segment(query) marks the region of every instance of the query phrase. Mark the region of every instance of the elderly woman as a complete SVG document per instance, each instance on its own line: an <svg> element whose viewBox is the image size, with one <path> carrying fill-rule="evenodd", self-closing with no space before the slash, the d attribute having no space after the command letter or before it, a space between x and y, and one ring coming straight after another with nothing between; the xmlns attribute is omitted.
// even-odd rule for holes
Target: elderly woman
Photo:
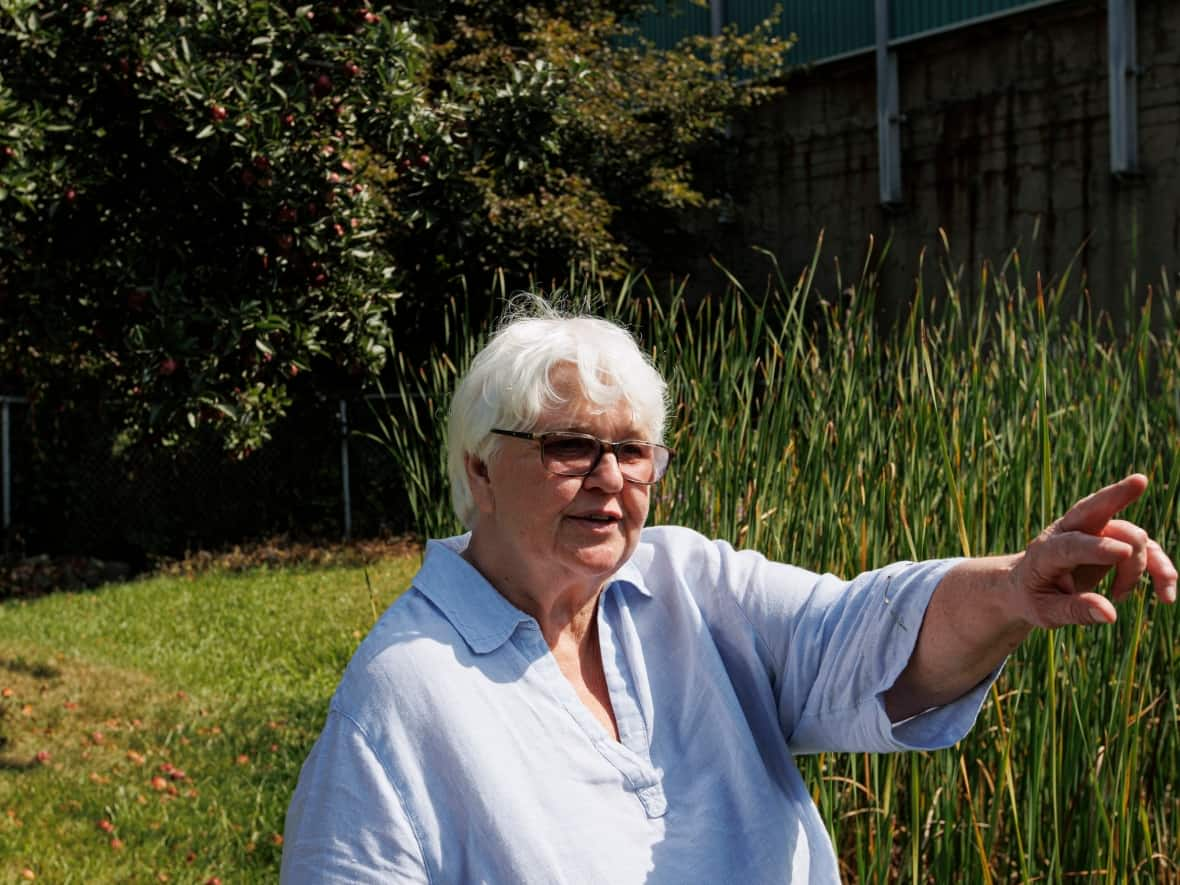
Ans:
<svg viewBox="0 0 1180 885"><path fill-rule="evenodd" d="M383 616L355 654L332 701L326 724L304 767L287 817L283 882L547 883L838 882L837 857L792 755L821 751L889 751L946 747L967 733L1003 660L1034 627L1115 621L1113 604L1092 590L1112 567L1114 599L1127 595L1146 571L1161 601L1173 602L1178 573L1145 531L1114 516L1143 492L1147 479L1136 474L1083 500L1016 556L895 564L847 582L776 562L676 526L645 527L652 492L673 459L664 443L665 383L625 331L601 319L543 311L505 324L476 359L454 395L449 424L449 469L454 505L470 534L429 543L414 584Z"/></svg>

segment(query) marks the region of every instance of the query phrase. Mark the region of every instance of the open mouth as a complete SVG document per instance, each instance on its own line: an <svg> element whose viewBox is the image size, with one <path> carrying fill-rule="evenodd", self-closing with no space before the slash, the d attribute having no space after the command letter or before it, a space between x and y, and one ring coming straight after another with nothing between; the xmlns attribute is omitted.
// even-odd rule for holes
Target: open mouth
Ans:
<svg viewBox="0 0 1180 885"><path fill-rule="evenodd" d="M597 514L586 515L571 517L580 521L598 524L610 524L618 522L619 518L614 516Z"/></svg>

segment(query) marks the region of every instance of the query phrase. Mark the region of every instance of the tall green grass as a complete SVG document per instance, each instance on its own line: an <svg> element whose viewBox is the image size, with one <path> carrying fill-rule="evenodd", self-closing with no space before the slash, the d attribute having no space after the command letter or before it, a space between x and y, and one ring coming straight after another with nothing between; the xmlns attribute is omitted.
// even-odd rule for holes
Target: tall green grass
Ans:
<svg viewBox="0 0 1180 885"><path fill-rule="evenodd" d="M1153 478L1147 495L1129 513L1173 552L1178 535L1180 356L1172 336L1180 305L1165 279L1140 293L1132 282L1121 317L1096 314L1067 274L1049 284L1025 270L1015 252L998 265L984 264L970 281L946 264L922 269L907 314L881 321L872 255L832 302L819 299L812 284L816 263L791 280L774 268L766 291L750 292L735 280L722 296L691 303L681 288L659 293L641 276L617 283L572 279L565 297L633 327L669 381L675 402L669 440L678 455L654 502L653 521L683 524L809 568L847 575L894 560L1016 551L1076 499L1136 469ZM929 754L817 757L800 761L850 879L865 881L1153 881L1180 878L1180 742L1173 670L1177 655L1176 615L1141 593L1123 605L1113 627L1038 632L1013 656L971 736L955 749ZM440 419L450 388L486 332L458 320L466 308L455 301L449 334L432 361L403 373L401 397L388 406L386 444L412 474L422 532L435 536L458 530L446 507Z"/></svg>

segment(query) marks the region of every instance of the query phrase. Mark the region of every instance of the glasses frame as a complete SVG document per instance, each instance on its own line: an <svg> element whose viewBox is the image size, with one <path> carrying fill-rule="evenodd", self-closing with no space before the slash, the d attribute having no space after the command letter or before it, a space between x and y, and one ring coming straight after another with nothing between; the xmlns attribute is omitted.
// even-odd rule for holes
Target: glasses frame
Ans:
<svg viewBox="0 0 1180 885"><path fill-rule="evenodd" d="M649 481L637 480L623 474L620 467L620 473L627 482L648 486L656 484L665 476L675 454L674 450L661 444L639 439L627 439L616 441L608 441L580 431L549 431L540 433L491 428L491 433L508 437L532 441L540 442L539 453L543 465L551 474L559 476L582 477L592 474L599 464L603 456L608 450L618 459L618 448L632 443L661 448L668 452L668 460L660 474L656 479ZM559 473L550 469L549 465L545 463L544 449L545 445L545 437L556 436L583 438L597 443L599 447L598 453L586 471L577 473Z"/></svg>

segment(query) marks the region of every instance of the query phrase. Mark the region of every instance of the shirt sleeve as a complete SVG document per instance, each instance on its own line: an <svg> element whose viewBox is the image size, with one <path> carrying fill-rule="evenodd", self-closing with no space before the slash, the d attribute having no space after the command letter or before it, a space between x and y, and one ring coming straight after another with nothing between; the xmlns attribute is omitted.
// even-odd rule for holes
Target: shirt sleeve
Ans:
<svg viewBox="0 0 1180 885"><path fill-rule="evenodd" d="M987 693L999 670L958 700L894 725L885 712L883 697L909 662L930 597L944 575L958 560L899 563L844 581L830 575L819 576L748 552L722 551L722 577L757 636L756 642L771 677L782 731L794 754L828 751L879 752L946 747L961 739L973 725Z"/></svg>
<svg viewBox="0 0 1180 885"><path fill-rule="evenodd" d="M287 814L280 881L284 885L303 885L307 883L354 883L360 885L391 882L422 883L430 882L416 833L399 794L386 769L357 724L342 712L331 710L322 733L304 765Z"/></svg>

